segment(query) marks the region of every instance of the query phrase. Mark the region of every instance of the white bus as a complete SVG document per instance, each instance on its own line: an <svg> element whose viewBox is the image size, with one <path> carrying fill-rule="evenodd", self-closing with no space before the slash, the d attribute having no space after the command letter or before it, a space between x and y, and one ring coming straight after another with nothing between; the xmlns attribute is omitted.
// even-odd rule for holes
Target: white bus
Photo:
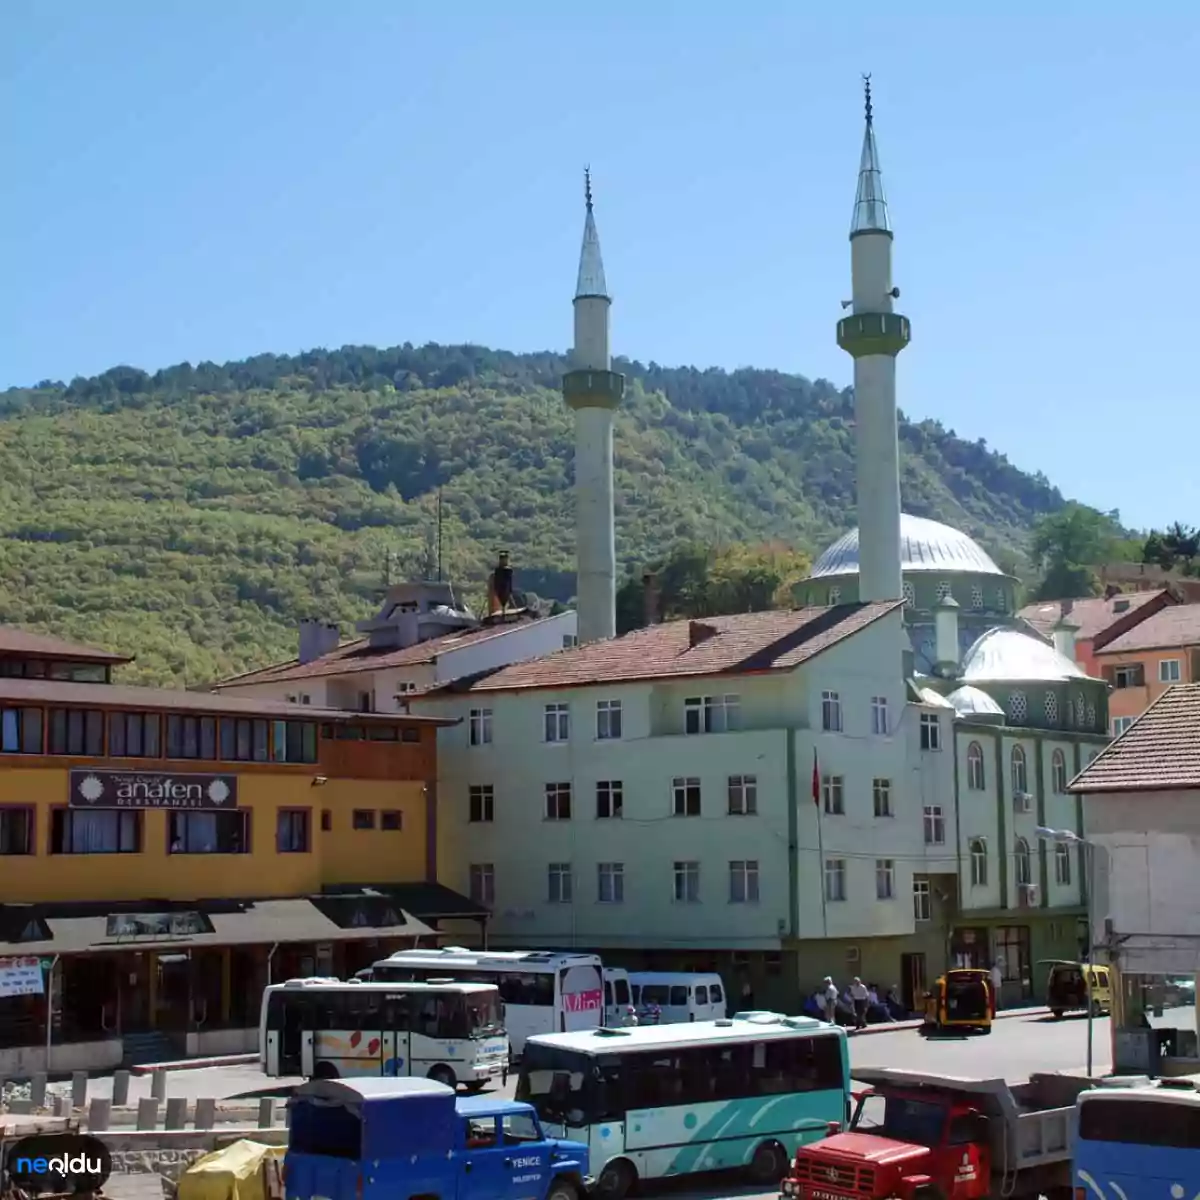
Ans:
<svg viewBox="0 0 1200 1200"><path fill-rule="evenodd" d="M598 1028L604 1022L602 960L595 954L545 951L471 951L456 946L442 949L400 951L370 967L370 978L375 981L419 981L437 978L496 985L503 1005L504 1020L514 1059L520 1056L527 1038L536 1034Z"/></svg>
<svg viewBox="0 0 1200 1200"><path fill-rule="evenodd" d="M761 1186L777 1182L800 1146L844 1127L851 1099L846 1032L814 1019L762 1013L732 1019L538 1036L526 1042L515 1098L533 1104L547 1132L587 1143L600 1200L620 1200L639 1180L742 1167Z"/></svg>
<svg viewBox="0 0 1200 1200"><path fill-rule="evenodd" d="M658 972L629 972L629 980L634 1004L640 1019L645 1020L648 1012L653 1007L657 1008L661 1023L685 1022L723 1019L729 1015L722 981L720 975L709 973Z"/></svg>
<svg viewBox="0 0 1200 1200"><path fill-rule="evenodd" d="M319 979L298 979L265 988L260 1023L260 1065L265 1075L328 1078L363 1076L424 1076L452 1086L462 1084L475 1091L493 1079L507 1079L509 1050L498 992L494 986L458 983L380 984Z"/></svg>

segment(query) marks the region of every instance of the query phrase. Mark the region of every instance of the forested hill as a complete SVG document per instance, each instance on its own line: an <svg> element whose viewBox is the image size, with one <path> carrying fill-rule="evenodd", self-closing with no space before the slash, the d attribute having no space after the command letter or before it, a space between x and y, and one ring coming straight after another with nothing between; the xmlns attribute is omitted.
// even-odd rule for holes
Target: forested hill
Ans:
<svg viewBox="0 0 1200 1200"><path fill-rule="evenodd" d="M362 347L167 369L152 375L123 366L96 377L0 393L0 619L138 654L137 675L146 680L194 683L294 653L295 622L309 614L340 618L346 631L375 605L389 558L395 575L416 573L430 555L437 493L442 492L444 567L474 595L498 548L511 550L519 585L549 599L573 596L572 420L557 391L565 362L551 353L518 355L471 346L404 346L384 350ZM768 371L670 369L620 360L629 384L615 433L618 555L630 570L684 541L717 544L774 540L813 552L854 522L852 396L828 383ZM934 422L902 422L904 507L966 529L1009 566L1021 561L1032 522L1064 501L1045 478L1023 473L984 445L961 440Z"/></svg>

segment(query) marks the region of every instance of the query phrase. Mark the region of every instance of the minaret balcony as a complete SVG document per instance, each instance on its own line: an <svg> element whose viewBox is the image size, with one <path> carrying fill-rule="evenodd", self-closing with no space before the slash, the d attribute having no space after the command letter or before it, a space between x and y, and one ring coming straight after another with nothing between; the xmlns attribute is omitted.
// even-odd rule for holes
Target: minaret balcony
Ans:
<svg viewBox="0 0 1200 1200"><path fill-rule="evenodd" d="M575 410L583 408L605 408L615 410L623 399L625 388L625 376L618 372L586 369L573 371L564 375L562 385L563 396L568 406Z"/></svg>
<svg viewBox="0 0 1200 1200"><path fill-rule="evenodd" d="M845 316L838 322L837 340L840 347L856 358L877 355L895 356L908 345L911 335L910 320L899 313L863 312Z"/></svg>

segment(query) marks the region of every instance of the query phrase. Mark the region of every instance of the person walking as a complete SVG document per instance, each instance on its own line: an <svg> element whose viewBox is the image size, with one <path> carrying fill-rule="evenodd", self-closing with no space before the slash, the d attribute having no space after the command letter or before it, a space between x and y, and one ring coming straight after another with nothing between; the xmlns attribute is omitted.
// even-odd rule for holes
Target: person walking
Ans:
<svg viewBox="0 0 1200 1200"><path fill-rule="evenodd" d="M992 965L990 978L991 982L993 1015L999 1010L1004 976L1002 963L998 960Z"/></svg>
<svg viewBox="0 0 1200 1200"><path fill-rule="evenodd" d="M860 977L855 977L850 988L850 996L853 1004L856 1030L866 1028L870 994Z"/></svg>
<svg viewBox="0 0 1200 1200"><path fill-rule="evenodd" d="M825 1012L825 1018L828 1023L837 1024L837 1011L839 992L831 976L825 976L823 983L823 996Z"/></svg>

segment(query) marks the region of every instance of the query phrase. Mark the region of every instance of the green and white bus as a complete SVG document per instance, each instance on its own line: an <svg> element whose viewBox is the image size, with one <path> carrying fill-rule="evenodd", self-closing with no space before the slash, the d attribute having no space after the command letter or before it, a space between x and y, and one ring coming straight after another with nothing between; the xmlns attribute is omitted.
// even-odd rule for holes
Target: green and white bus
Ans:
<svg viewBox="0 0 1200 1200"><path fill-rule="evenodd" d="M587 1143L601 1200L620 1200L638 1181L723 1169L746 1168L757 1183L769 1184L781 1178L799 1146L844 1129L850 1105L849 1063L845 1031L811 1018L757 1012L722 1020L544 1035L527 1040L515 1098L533 1104L548 1132Z"/></svg>

